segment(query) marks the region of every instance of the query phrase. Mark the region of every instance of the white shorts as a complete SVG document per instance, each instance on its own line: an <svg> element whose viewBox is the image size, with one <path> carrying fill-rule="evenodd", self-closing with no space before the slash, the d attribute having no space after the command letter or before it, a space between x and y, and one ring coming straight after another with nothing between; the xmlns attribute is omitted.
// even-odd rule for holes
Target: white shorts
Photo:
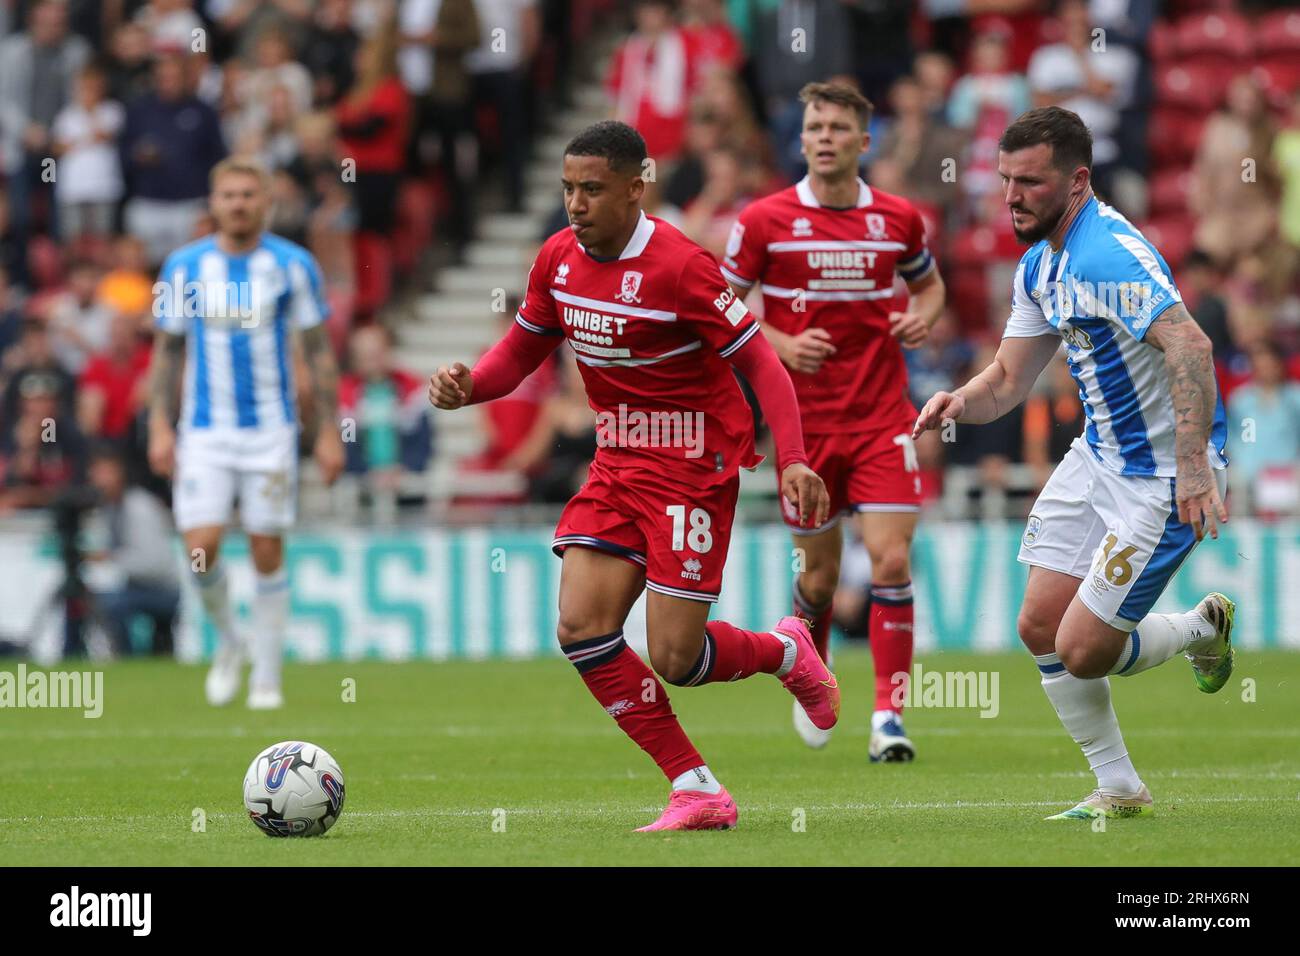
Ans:
<svg viewBox="0 0 1300 956"><path fill-rule="evenodd" d="M229 525L237 497L242 527L252 534L280 534L292 527L296 514L298 429L289 427L273 429L193 429L182 431L178 438L176 479L173 484L173 508L178 529L183 532L194 528Z"/></svg>
<svg viewBox="0 0 1300 956"><path fill-rule="evenodd" d="M1132 631L1155 603L1196 543L1194 529L1178 519L1174 479L1119 475L1102 466L1080 436L1074 443L1043 489L1030 514L1018 556L1020 562L1082 578L1078 593L1084 604L1103 621L1125 632ZM1226 491L1226 470L1215 472L1221 497Z"/></svg>

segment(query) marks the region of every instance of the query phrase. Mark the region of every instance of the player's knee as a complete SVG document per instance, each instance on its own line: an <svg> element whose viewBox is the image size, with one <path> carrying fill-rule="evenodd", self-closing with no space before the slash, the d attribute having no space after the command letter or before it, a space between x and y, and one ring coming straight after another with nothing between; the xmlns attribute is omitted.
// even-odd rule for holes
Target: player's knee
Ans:
<svg viewBox="0 0 1300 956"><path fill-rule="evenodd" d="M1022 607L1017 620L1017 629L1020 639L1030 653L1040 655L1052 653L1055 649L1056 633L1059 622L1051 621L1031 607Z"/></svg>
<svg viewBox="0 0 1300 956"><path fill-rule="evenodd" d="M1057 649L1058 656L1062 664L1072 676L1083 679L1093 679L1105 676L1113 662L1104 660L1104 654L1100 653L1101 649L1082 641L1066 641L1061 642Z"/></svg>
<svg viewBox="0 0 1300 956"><path fill-rule="evenodd" d="M808 603L815 607L822 607L833 599L839 576L838 564L827 563L823 565L808 568L801 572L798 579L799 592Z"/></svg>
<svg viewBox="0 0 1300 956"><path fill-rule="evenodd" d="M900 585L910 580L910 563L909 546L905 541L882 548L872 559L872 579L874 583L885 585Z"/></svg>
<svg viewBox="0 0 1300 956"><path fill-rule="evenodd" d="M270 574L278 570L283 565L283 540L278 537L259 535L250 539L250 553L255 569L262 574Z"/></svg>
<svg viewBox="0 0 1300 956"><path fill-rule="evenodd" d="M584 619L579 616L568 614L561 608L557 624L557 642L562 646L575 643L588 637L595 636L590 631L590 627Z"/></svg>
<svg viewBox="0 0 1300 956"><path fill-rule="evenodd" d="M650 651L651 666L664 681L675 686L683 686L690 677L699 658L698 649L686 649L669 645L652 647Z"/></svg>

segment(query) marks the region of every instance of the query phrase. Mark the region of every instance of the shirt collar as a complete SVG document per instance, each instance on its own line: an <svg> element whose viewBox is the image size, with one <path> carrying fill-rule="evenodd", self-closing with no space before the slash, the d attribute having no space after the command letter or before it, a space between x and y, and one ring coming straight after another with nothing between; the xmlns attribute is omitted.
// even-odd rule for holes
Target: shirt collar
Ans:
<svg viewBox="0 0 1300 956"><path fill-rule="evenodd" d="M796 185L796 193L802 205L812 207L821 207L812 190L809 177L805 175ZM856 207L861 208L871 205L874 201L874 197L870 188L862 179L858 177L859 192Z"/></svg>
<svg viewBox="0 0 1300 956"><path fill-rule="evenodd" d="M617 258L619 260L632 259L641 255L647 246L655 230L655 224L642 210L637 224L627 244ZM611 261L593 255L586 247L582 246L583 251L590 257L599 261Z"/></svg>

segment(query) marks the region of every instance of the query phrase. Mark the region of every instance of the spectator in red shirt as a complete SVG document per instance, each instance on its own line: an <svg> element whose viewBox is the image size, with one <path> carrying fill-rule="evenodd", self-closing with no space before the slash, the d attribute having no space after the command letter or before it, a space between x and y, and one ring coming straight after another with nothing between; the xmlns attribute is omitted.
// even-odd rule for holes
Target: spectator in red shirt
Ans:
<svg viewBox="0 0 1300 956"><path fill-rule="evenodd" d="M111 319L107 349L91 356L80 377L77 398L77 417L83 433L90 437L120 440L127 437L135 417L146 404L146 381L151 349L147 340L140 335L140 324L134 317L118 312Z"/></svg>
<svg viewBox="0 0 1300 956"><path fill-rule="evenodd" d="M683 30L691 50L691 62L697 76L702 79L716 68L731 72L739 71L743 65L744 49L738 37L727 20L723 0L685 0L683 7Z"/></svg>
<svg viewBox="0 0 1300 956"><path fill-rule="evenodd" d="M683 145L692 79L691 48L683 31L674 23L672 5L666 0L637 0L633 12L635 29L614 54L606 88L615 104L614 118L634 126L642 135L646 143L648 156L658 163L669 163L676 159Z"/></svg>
<svg viewBox="0 0 1300 956"><path fill-rule="evenodd" d="M356 202L361 230L383 234L392 230L401 173L405 170L410 110L409 97L397 73L396 48L391 30L384 30L374 35L358 49L355 65L357 80L335 110L342 157L355 161L356 183Z"/></svg>

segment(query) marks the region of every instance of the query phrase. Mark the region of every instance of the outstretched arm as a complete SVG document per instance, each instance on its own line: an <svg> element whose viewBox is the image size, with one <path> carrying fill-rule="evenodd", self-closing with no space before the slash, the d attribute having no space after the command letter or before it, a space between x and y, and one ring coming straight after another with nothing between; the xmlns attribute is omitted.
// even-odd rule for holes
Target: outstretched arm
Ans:
<svg viewBox="0 0 1300 956"><path fill-rule="evenodd" d="M1217 522L1226 522L1228 514L1221 500L1208 459L1208 448L1217 400L1217 385L1215 379L1211 343L1180 302L1164 310L1150 325L1143 340L1163 352L1175 417L1176 497L1180 521L1191 524L1199 541L1207 528L1212 537L1218 537Z"/></svg>
<svg viewBox="0 0 1300 956"><path fill-rule="evenodd" d="M928 401L918 416L913 432L914 439L927 430L939 428L945 419L971 424L986 424L1006 414L1025 400L1038 377L1060 346L1059 336L1054 334L1028 337L1008 337L1003 339L992 363L955 392L939 392Z"/></svg>
<svg viewBox="0 0 1300 956"><path fill-rule="evenodd" d="M508 395L552 353L565 339L560 335L540 334L525 329L516 323L512 325L508 333L481 358L472 371L459 362L441 367L430 377L429 400L436 408L448 410L468 404L478 404Z"/></svg>

